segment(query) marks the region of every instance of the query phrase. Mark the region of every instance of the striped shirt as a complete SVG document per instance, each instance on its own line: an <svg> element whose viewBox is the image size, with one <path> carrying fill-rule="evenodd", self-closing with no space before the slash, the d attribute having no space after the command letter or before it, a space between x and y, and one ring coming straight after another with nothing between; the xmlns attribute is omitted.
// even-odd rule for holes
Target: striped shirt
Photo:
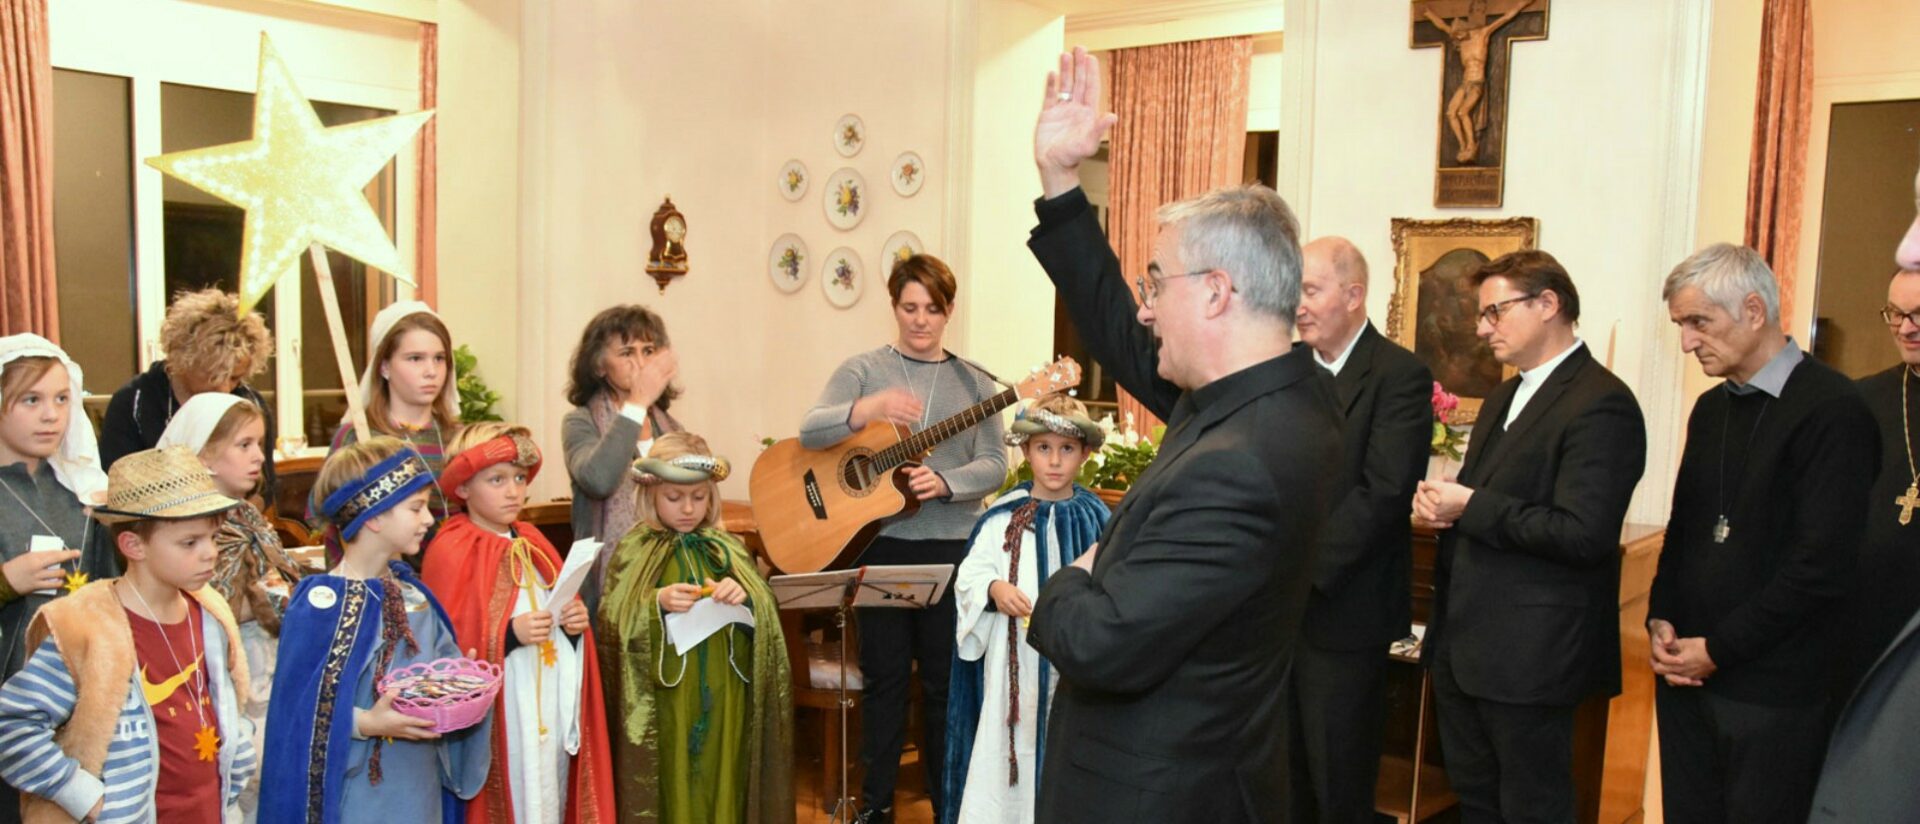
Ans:
<svg viewBox="0 0 1920 824"><path fill-rule="evenodd" d="M154 722L136 673L131 680L99 777L86 772L53 740L57 731L67 722L76 703L76 685L52 637L39 645L22 670L0 686L0 776L23 793L47 797L75 819L84 819L96 802L102 803L100 824L133 824L154 821L154 792L159 770L159 749L153 736ZM225 784L223 797L230 806L258 769L251 734L239 730L250 725L238 712L231 680L225 667L217 667L212 691L221 734L220 758ZM226 635L219 622L207 620L207 661L227 660Z"/></svg>

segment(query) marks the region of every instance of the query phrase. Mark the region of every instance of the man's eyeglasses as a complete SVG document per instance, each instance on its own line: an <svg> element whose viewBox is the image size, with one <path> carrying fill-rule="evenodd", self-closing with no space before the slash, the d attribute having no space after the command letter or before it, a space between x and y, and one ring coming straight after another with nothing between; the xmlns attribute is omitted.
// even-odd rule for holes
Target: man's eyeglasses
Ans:
<svg viewBox="0 0 1920 824"><path fill-rule="evenodd" d="M1889 304L1880 311L1880 316L1890 328L1899 329L1906 322L1912 322L1916 327L1920 327L1920 309L1904 312L1891 304Z"/></svg>
<svg viewBox="0 0 1920 824"><path fill-rule="evenodd" d="M1514 304L1531 300L1539 295L1536 294L1528 294L1489 304L1480 310L1477 316L1478 321L1496 327L1500 324L1501 320L1511 309Z"/></svg>
<svg viewBox="0 0 1920 824"><path fill-rule="evenodd" d="M1215 269L1205 269L1173 275L1163 275L1152 273L1144 277L1136 277L1136 284L1142 306L1149 309L1153 307L1164 285L1167 280L1204 275L1211 273Z"/></svg>

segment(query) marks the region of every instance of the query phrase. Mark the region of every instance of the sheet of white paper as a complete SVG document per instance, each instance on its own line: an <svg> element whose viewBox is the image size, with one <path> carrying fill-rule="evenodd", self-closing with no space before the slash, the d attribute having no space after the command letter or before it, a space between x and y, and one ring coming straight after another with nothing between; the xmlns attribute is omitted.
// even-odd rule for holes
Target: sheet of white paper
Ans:
<svg viewBox="0 0 1920 824"><path fill-rule="evenodd" d="M755 625L752 612L744 605L728 605L708 597L698 600L686 613L665 613L665 629L678 654L684 655L710 636L731 623L740 623L750 627Z"/></svg>
<svg viewBox="0 0 1920 824"><path fill-rule="evenodd" d="M58 551L66 548L64 539L58 536L42 535L32 535L30 540L29 552L52 551ZM36 591L40 594L57 594L61 588L59 586ZM60 568L62 565L50 565L48 569Z"/></svg>
<svg viewBox="0 0 1920 824"><path fill-rule="evenodd" d="M602 547L602 542L592 539L580 539L573 544L556 579L549 601L551 612L557 624L565 607L577 594Z"/></svg>

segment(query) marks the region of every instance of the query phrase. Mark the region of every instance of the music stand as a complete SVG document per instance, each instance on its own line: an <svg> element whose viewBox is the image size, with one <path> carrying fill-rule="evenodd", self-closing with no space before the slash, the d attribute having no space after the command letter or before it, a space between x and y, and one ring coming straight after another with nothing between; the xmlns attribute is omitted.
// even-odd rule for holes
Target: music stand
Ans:
<svg viewBox="0 0 1920 824"><path fill-rule="evenodd" d="M768 580L781 610L833 609L835 626L840 632L838 656L839 663L838 706L840 727L840 784L829 822L851 822L857 802L849 795L848 723L850 703L847 697L847 618L853 607L871 607L925 609L942 598L955 568L949 564L926 565L864 566L840 571L774 576Z"/></svg>

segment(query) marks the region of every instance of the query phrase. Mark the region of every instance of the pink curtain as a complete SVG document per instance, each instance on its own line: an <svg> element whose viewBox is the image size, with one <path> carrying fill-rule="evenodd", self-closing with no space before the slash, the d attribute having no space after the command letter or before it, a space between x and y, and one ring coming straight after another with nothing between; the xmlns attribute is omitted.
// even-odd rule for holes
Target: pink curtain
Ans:
<svg viewBox="0 0 1920 824"><path fill-rule="evenodd" d="M1220 186L1241 182L1248 111L1248 86L1253 44L1248 36L1114 50L1109 63L1111 110L1120 116L1110 141L1109 237L1129 284L1146 272L1157 231L1155 212L1161 205L1195 196ZM1119 401L1122 420L1131 413L1137 430L1145 433L1160 422L1122 390Z"/></svg>
<svg viewBox="0 0 1920 824"><path fill-rule="evenodd" d="M33 331L57 342L59 330L54 258L51 92L52 84L46 0L8 0L0 5L0 336Z"/></svg>
<svg viewBox="0 0 1920 824"><path fill-rule="evenodd" d="M1762 40L1746 209L1745 244L1759 251L1772 267L1778 280L1782 326L1788 326L1797 278L1796 265L1801 228L1801 210L1807 158L1813 79L1813 45L1810 0L1767 0L1763 15Z"/></svg>
<svg viewBox="0 0 1920 824"><path fill-rule="evenodd" d="M422 126L417 145L417 246L415 271L420 300L431 305L437 304L437 116ZM420 31L419 104L422 110L437 108L437 23L422 23Z"/></svg>

